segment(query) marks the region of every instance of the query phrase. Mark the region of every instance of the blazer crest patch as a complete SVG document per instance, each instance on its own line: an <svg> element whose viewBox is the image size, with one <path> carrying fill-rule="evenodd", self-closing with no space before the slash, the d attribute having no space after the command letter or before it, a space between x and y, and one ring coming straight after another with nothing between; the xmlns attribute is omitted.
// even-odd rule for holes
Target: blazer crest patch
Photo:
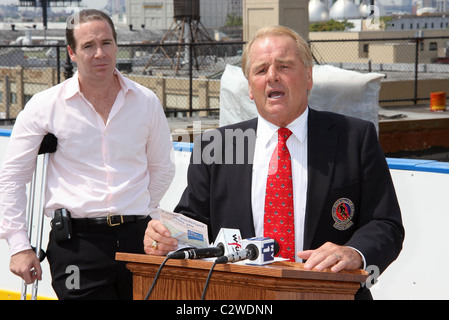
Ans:
<svg viewBox="0 0 449 320"><path fill-rule="evenodd" d="M332 210L332 216L335 222L333 227L339 230L345 230L349 228L353 225L352 219L354 215L355 208L353 203L350 199L346 198L339 198L334 204Z"/></svg>

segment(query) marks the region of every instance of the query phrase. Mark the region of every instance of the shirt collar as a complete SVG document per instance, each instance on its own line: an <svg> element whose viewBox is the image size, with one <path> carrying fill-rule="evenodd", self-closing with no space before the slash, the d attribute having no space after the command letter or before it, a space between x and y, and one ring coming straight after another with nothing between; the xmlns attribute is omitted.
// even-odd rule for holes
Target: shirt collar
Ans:
<svg viewBox="0 0 449 320"><path fill-rule="evenodd" d="M65 93L63 98L66 100L72 98L75 94L80 92L79 88L78 75L78 71L76 71L71 78L70 77L67 81Z"/></svg>
<svg viewBox="0 0 449 320"><path fill-rule="evenodd" d="M297 118L286 127L291 130L293 135L302 143L307 137L308 119L309 108L307 107L305 111ZM262 143L266 146L270 140L271 140L277 131L280 127L277 126L269 122L259 115L258 118L257 135L257 139L261 139Z"/></svg>
<svg viewBox="0 0 449 320"><path fill-rule="evenodd" d="M79 94L81 93L79 83L78 71L76 71L72 77L68 80L64 97L65 100L72 98L75 94ZM129 90L137 91L137 89L134 83L128 79L123 76L118 70L119 69L115 69L113 74L117 75L119 81L121 86L121 90L123 90L125 95Z"/></svg>

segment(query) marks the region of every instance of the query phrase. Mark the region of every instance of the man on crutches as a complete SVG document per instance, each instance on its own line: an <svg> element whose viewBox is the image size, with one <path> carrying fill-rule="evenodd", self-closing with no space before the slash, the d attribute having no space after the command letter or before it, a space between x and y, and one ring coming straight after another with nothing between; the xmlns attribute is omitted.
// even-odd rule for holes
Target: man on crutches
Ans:
<svg viewBox="0 0 449 320"><path fill-rule="evenodd" d="M46 253L52 278L52 285L59 299L132 299L132 275L123 262L114 260L116 252L144 253L143 240L145 229L174 176L173 147L167 121L161 104L153 92L123 76L115 67L118 48L114 26L107 14L97 10L83 10L74 14L67 21L66 34L69 56L77 65L77 71L73 77L49 89L34 95L16 119L0 174L0 236L9 243L11 257L10 270L30 283L43 276L37 257L31 249L26 226L26 185L31 179L40 143L47 133L53 133L58 139L57 150L49 157L47 181L45 192L45 215L52 218L52 228ZM70 282L71 270L76 270L77 280L74 285Z"/></svg>

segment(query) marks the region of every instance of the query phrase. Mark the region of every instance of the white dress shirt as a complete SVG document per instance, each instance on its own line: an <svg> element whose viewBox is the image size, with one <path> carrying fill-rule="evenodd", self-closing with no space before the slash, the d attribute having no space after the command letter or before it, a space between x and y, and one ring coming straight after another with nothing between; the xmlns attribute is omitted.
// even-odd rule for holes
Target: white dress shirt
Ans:
<svg viewBox="0 0 449 320"><path fill-rule="evenodd" d="M30 248L26 227L26 184L30 181L35 165L35 158L43 136L49 132L54 134L58 139L57 151L49 157L45 215L50 216L57 208L67 208L74 218L106 216L110 214L135 215L147 215L156 207L169 186L174 176L173 149L169 127L160 102L152 91L124 77L115 69L121 86L106 123L80 91L77 72L71 79L33 96L23 111L19 114L12 132L0 177L0 215L4 216L0 224L0 238L4 238L8 241L11 255Z"/></svg>
<svg viewBox="0 0 449 320"><path fill-rule="evenodd" d="M306 204L307 184L307 130L308 108L303 114L286 127L292 131L292 134L287 141L287 146L289 150L292 161L292 168L294 201L295 241L295 252L302 251L303 246L304 224ZM277 143L277 133L278 127L259 116L256 136L256 140L253 164L251 199L252 199L253 218L256 236L263 236L265 196L269 161ZM302 260L296 257L297 261L301 262Z"/></svg>

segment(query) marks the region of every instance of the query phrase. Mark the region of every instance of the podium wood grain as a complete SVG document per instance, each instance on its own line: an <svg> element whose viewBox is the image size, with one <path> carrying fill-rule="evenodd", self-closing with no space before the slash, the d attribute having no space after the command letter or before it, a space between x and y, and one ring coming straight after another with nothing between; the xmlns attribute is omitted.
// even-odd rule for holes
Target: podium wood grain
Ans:
<svg viewBox="0 0 449 320"><path fill-rule="evenodd" d="M326 270L321 272L317 271L304 270L302 263L286 262L280 261L264 266L253 266L237 264L217 264L210 279L205 300L258 300L321 299L353 299L355 294L360 287L360 283L366 281L368 274L362 270L336 273ZM201 298L206 279L213 262L204 260L175 260L169 259L162 269L153 291L149 298L157 300L193 300ZM127 267L133 274L133 293L135 301L144 299L153 281L154 277L165 257L137 254L117 253L116 260L127 261Z"/></svg>

